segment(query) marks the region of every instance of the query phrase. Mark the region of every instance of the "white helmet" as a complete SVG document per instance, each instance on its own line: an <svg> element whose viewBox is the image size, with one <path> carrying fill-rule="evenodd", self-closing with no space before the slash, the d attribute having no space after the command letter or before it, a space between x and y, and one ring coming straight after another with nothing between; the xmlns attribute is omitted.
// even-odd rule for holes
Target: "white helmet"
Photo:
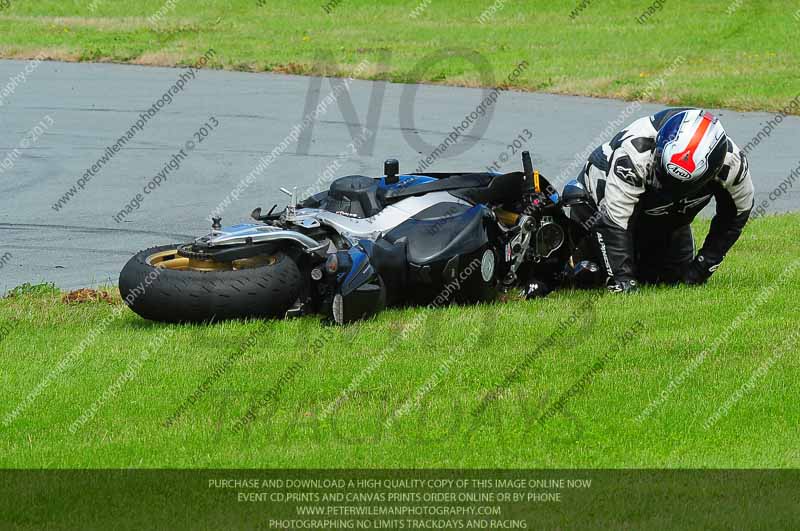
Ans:
<svg viewBox="0 0 800 531"><path fill-rule="evenodd" d="M655 160L655 176L663 187L674 191L688 193L699 188L718 175L723 166L728 146L727 136L719 120L708 111L693 109L677 113L664 124L659 131L656 139Z"/></svg>

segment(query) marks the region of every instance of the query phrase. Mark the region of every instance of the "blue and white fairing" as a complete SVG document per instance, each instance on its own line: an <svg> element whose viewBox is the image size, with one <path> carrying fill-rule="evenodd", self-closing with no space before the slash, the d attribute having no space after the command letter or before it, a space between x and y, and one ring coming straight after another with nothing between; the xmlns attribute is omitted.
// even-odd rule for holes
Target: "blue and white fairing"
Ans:
<svg viewBox="0 0 800 531"><path fill-rule="evenodd" d="M347 239L354 245L360 240L375 240L396 226L431 206L443 202L448 202L469 205L466 201L455 197L447 192L434 192L417 197L410 197L387 206L373 216L366 218L357 218L317 208L288 208L284 216L284 221L289 225L293 224L302 230L327 225ZM197 243L213 246L240 245L249 242L258 243L277 240L289 240L301 245L307 250L312 250L318 247L319 243L299 231L289 230L258 223L260 224L239 224L218 229L207 235L197 239ZM386 189L400 189L436 181L433 177L422 175L400 175L397 183L387 184L384 176L378 179L378 187Z"/></svg>
<svg viewBox="0 0 800 531"><path fill-rule="evenodd" d="M317 223L329 226L353 243L359 240L376 240L390 230L429 207L442 203L456 203L471 206L469 202L456 197L445 191L441 191L418 196L413 196L389 205L373 216L366 218L356 218L315 208L302 208L295 211L293 218L285 220L305 228L311 228L310 223ZM416 182L410 186L423 183Z"/></svg>
<svg viewBox="0 0 800 531"><path fill-rule="evenodd" d="M366 318L375 314L383 309L386 303L386 289L375 269L368 259L372 242L364 241L359 245L352 247L346 251L340 251L336 254L343 257L339 259L339 264L343 265L343 270L337 274L335 291L332 303L331 313L335 322L341 324Z"/></svg>
<svg viewBox="0 0 800 531"><path fill-rule="evenodd" d="M338 274L337 281L339 288L339 292L346 296L359 287L373 280L375 275L375 271L369 261L369 257L366 251L362 246L358 245L350 248L346 251L340 251L339 254L345 254L348 258L345 260L340 259L339 263L343 265L343 270Z"/></svg>
<svg viewBox="0 0 800 531"><path fill-rule="evenodd" d="M316 209L300 209L296 214L299 220L308 219L303 216L311 215L320 222L330 226L353 241L354 245L345 251L338 251L338 263L341 269L336 278L336 285L332 308L332 316L336 322L342 323L364 318L377 312L385 306L386 290L370 260L373 250L374 240L420 212L443 201L469 204L445 192L435 192L419 197L411 197L388 206L373 217L362 219L351 218ZM385 190L399 190L409 187L436 181L433 177L418 175L399 175L397 183L386 183L385 178L379 178L378 187Z"/></svg>

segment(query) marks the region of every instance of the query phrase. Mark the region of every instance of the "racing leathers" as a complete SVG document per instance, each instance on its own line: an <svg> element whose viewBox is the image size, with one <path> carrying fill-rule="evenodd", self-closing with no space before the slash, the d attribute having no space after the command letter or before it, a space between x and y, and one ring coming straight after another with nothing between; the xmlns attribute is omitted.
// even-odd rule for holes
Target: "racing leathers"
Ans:
<svg viewBox="0 0 800 531"><path fill-rule="evenodd" d="M687 109L668 109L651 116L637 120L593 152L577 180L594 203L588 210L578 214L576 220L589 228L597 261L605 270L610 291L625 291L635 289L637 282L703 284L719 266L727 253L741 235L754 203L754 190L746 155L728 138L724 165L717 176L678 197L660 185L654 171L656 136L662 125L674 115ZM713 198L716 203L716 213L703 246L695 256L690 223Z"/></svg>

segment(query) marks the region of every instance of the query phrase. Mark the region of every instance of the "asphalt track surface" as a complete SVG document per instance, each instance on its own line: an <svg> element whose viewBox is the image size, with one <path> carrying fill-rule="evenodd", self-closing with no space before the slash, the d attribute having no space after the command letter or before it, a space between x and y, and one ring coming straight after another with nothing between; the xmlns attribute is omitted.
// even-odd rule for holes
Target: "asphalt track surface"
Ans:
<svg viewBox="0 0 800 531"><path fill-rule="evenodd" d="M41 63L21 81L26 61L0 61L0 92L1 99L0 120L0 292L24 283L53 282L65 290L116 282L121 268L135 251L155 245L180 242L209 232L209 215L259 163L262 158L277 148L275 159L223 211L223 225L247 220L253 207L287 203L279 187L305 189L328 180L320 174L330 167L338 175L380 175L384 158L399 158L402 171L412 172L490 93L481 89L385 84L352 80L347 91L314 120L297 141L281 142L333 89L329 81L295 76L201 70L163 107L57 211L52 207L92 166L187 70L102 64ZM532 151L536 167L562 184L577 173L579 153L591 147L615 119L622 125L663 108L649 103L631 110L631 102L502 91L478 124L426 169L434 171L480 171L495 163L498 171L520 170L521 162L513 142ZM788 117L749 153L758 201L767 200L770 213L799 209L798 183L773 202L768 196L800 163L800 118ZM717 111L728 131L741 147L751 141L774 114ZM359 132L355 119L365 126L372 97L374 145L363 144L355 156L348 145ZM182 147L188 156L148 195L141 192ZM140 207L117 222L113 217L139 193L143 198ZM205 124L218 123L200 143L194 134ZM348 94L355 114L346 111ZM187 141L195 141L194 150L187 150Z"/></svg>

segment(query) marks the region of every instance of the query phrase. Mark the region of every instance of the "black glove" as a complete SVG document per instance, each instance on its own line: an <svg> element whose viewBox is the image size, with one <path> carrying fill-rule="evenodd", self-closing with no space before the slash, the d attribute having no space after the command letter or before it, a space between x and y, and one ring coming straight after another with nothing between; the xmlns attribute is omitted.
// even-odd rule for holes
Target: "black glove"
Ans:
<svg viewBox="0 0 800 531"><path fill-rule="evenodd" d="M532 279L528 284L522 287L521 294L523 296L528 300L545 297L553 290L548 285L540 281Z"/></svg>
<svg viewBox="0 0 800 531"><path fill-rule="evenodd" d="M688 285L702 285L709 279L718 266L718 264L712 264L708 262L704 256L699 254L684 270L682 274L682 282Z"/></svg>
<svg viewBox="0 0 800 531"><path fill-rule="evenodd" d="M636 280L620 280L610 279L607 288L609 292L616 293L633 293L638 291L638 284Z"/></svg>

